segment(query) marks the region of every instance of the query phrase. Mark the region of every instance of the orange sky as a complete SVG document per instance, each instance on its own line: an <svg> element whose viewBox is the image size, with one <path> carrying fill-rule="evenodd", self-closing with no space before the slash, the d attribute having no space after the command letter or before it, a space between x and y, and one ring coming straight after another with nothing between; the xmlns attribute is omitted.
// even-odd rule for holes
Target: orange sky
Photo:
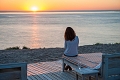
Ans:
<svg viewBox="0 0 120 80"><path fill-rule="evenodd" d="M49 10L120 10L120 0L0 0L0 8L1 12L3 10L7 11L5 10L12 11L31 11L31 7L34 6L38 7L38 10L42 11Z"/></svg>

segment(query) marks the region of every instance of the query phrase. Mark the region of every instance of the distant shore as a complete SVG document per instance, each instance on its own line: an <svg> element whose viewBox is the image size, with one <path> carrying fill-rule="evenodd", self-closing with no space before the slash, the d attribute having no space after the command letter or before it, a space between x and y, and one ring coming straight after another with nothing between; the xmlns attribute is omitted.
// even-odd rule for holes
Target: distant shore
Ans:
<svg viewBox="0 0 120 80"><path fill-rule="evenodd" d="M33 63L40 62L51 61L60 60L62 57L64 50L63 48L43 48L39 49L28 49L12 50L0 50L0 64L8 63L21 62ZM120 53L120 44L99 44L97 45L91 45L79 46L78 50L79 54L99 52L106 53Z"/></svg>

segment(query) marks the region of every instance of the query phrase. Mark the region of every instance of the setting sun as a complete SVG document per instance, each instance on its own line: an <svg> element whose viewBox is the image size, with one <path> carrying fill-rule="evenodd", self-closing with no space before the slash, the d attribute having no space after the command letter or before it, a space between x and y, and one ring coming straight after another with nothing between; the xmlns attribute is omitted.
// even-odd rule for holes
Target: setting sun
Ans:
<svg viewBox="0 0 120 80"><path fill-rule="evenodd" d="M30 8L32 9L30 10L34 11L38 11L38 7L34 6Z"/></svg>
<svg viewBox="0 0 120 80"><path fill-rule="evenodd" d="M34 11L32 12L41 11L59 11L66 10L64 11L69 10L67 11L72 10L76 10L74 11L79 10L120 10L120 0L63 0L65 1L59 0L14 0L14 4L11 0L0 0L0 11Z"/></svg>

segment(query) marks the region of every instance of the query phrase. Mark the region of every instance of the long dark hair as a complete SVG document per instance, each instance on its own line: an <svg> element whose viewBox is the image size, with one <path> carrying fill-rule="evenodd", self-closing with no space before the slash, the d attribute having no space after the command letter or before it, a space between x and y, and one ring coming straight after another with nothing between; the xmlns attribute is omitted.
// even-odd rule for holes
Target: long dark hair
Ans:
<svg viewBox="0 0 120 80"><path fill-rule="evenodd" d="M70 27L67 27L64 34L64 37L66 41L70 40L71 41L75 38L76 34L74 30Z"/></svg>

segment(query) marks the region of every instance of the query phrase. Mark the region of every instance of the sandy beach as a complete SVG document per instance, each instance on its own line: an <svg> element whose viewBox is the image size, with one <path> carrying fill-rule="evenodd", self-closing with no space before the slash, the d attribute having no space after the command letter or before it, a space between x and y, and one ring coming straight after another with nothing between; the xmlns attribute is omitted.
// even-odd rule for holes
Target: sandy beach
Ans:
<svg viewBox="0 0 120 80"><path fill-rule="evenodd" d="M18 62L22 62L33 63L40 62L53 61L60 60L62 57L64 50L63 48L41 48L39 49L30 49L14 50L0 50L0 64L9 63ZM101 44L97 45L91 45L79 46L78 50L79 54L92 53L96 52L109 53L120 53L120 44Z"/></svg>

